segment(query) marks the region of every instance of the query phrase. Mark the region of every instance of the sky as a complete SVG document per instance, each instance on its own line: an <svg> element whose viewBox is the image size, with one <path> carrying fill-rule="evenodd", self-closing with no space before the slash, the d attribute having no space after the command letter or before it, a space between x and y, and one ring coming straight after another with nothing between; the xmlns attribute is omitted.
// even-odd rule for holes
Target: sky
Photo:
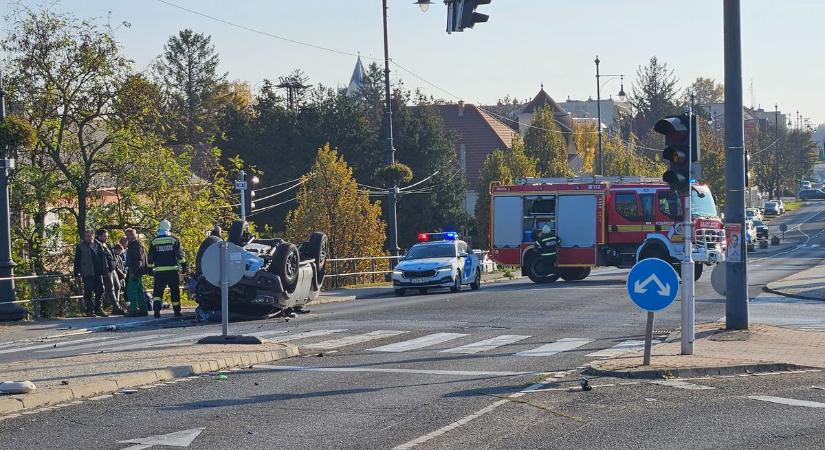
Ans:
<svg viewBox="0 0 825 450"><path fill-rule="evenodd" d="M532 98L542 85L555 100L595 98L595 56L600 56L602 74L625 74L625 90L631 91L637 68L654 56L672 68L682 88L699 76L723 81L723 9L721 0L495 0L479 8L490 20L462 33L446 34L446 7L438 0L424 13L410 0L389 0L389 47L391 60L415 74L391 66L393 80L445 100L489 104L506 95L520 99ZM186 27L210 35L229 79L247 81L255 87L265 78L275 79L300 67L313 82L331 86L346 86L359 52L366 63L383 58L381 0L61 0L0 0L9 9L14 2L37 9L44 5L85 18L95 18L102 27L111 22L114 34L138 69L144 69L159 55L169 36ZM797 110L813 124L825 123L825 57L825 34L822 29L825 12L824 0L742 0L742 28L744 104L772 110L775 104L795 118ZM603 78L602 96L617 95L619 79ZM254 32L241 27L333 50L327 51ZM168 5L171 3L239 26L234 26ZM9 22L3 22L2 35L8 33ZM119 25L128 20L130 27Z"/></svg>

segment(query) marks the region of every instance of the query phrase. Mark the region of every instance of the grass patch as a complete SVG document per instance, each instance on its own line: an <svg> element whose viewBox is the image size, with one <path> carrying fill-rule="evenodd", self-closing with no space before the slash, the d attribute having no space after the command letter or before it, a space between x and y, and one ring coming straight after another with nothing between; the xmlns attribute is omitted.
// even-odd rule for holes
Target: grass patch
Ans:
<svg viewBox="0 0 825 450"><path fill-rule="evenodd" d="M795 200L793 201L789 201L785 203L785 208L786 212L790 212L795 210L801 207L803 202Z"/></svg>

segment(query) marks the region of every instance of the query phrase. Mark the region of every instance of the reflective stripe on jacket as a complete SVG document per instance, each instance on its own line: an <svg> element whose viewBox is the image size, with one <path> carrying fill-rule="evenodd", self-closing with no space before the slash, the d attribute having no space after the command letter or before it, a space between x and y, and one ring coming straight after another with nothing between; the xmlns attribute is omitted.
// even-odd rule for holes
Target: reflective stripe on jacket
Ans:
<svg viewBox="0 0 825 450"><path fill-rule="evenodd" d="M153 268L155 272L173 271L177 271L181 269L181 264L185 264L185 259L178 239L173 236L158 236L151 241L150 248L148 254L148 265Z"/></svg>

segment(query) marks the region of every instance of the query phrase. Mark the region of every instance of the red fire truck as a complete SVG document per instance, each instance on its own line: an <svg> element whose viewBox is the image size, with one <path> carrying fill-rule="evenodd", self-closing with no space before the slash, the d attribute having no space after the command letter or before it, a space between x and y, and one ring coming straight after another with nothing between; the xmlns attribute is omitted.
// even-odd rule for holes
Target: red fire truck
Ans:
<svg viewBox="0 0 825 450"><path fill-rule="evenodd" d="M518 180L514 185L491 185L490 249L493 259L502 264L520 265L522 273L536 283L553 282L560 277L567 281L586 279L593 267L602 266L630 267L642 259L655 257L671 262L677 270L684 254L682 197L659 179L640 177L580 177L576 178L534 178ZM711 192L706 185L694 184L691 190L692 217L695 233L692 250L696 280L701 276L703 266L724 261L725 240L723 226ZM548 224L559 239L558 252L554 262L549 264L534 247L538 230L547 229Z"/></svg>

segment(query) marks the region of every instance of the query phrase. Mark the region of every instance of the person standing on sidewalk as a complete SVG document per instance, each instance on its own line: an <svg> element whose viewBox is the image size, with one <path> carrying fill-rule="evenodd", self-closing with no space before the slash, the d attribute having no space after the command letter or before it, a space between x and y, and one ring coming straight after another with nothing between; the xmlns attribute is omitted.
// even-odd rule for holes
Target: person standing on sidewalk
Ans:
<svg viewBox="0 0 825 450"><path fill-rule="evenodd" d="M84 233L83 241L78 244L76 248L74 260L74 275L82 280L83 288L84 314L87 317L93 317L96 315L105 316L101 308L101 297L104 291L102 281L102 277L103 269L100 264L100 255L101 250L99 244L95 241L93 230L87 229Z"/></svg>
<svg viewBox="0 0 825 450"><path fill-rule="evenodd" d="M142 278L147 270L147 256L135 230L131 228L124 230L128 244L126 253L126 295L129 307L129 316L148 316L148 311L145 289L143 285Z"/></svg>
<svg viewBox="0 0 825 450"><path fill-rule="evenodd" d="M120 285L115 272L116 266L115 257L108 245L108 232L102 228L96 231L96 238L100 247L99 257L101 258L101 266L103 270L102 278L105 291L105 301L111 308L111 315L124 315L125 313L119 302L120 290Z"/></svg>
<svg viewBox="0 0 825 450"><path fill-rule="evenodd" d="M160 318L160 313L164 291L167 286L170 288L171 301L175 317L181 317L180 285L179 273L187 271L187 264L178 239L171 234L171 223L165 219L160 222L157 235L151 242L148 258L149 266L153 268L154 279L153 295L154 318Z"/></svg>

